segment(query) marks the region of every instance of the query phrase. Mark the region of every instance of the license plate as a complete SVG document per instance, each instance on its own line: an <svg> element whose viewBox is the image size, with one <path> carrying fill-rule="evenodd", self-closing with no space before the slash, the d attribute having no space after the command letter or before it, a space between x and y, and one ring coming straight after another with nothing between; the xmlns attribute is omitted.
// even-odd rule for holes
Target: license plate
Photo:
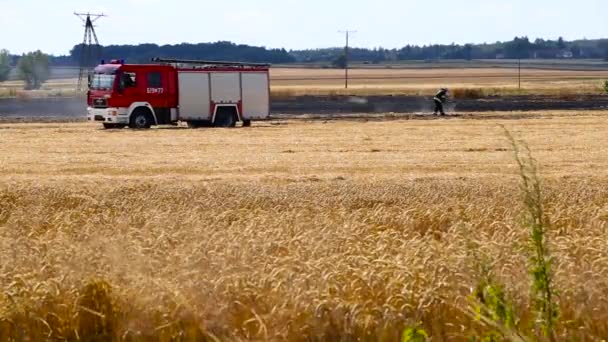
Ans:
<svg viewBox="0 0 608 342"><path fill-rule="evenodd" d="M104 117L101 115L95 115L94 119L96 120L94 121L105 121Z"/></svg>

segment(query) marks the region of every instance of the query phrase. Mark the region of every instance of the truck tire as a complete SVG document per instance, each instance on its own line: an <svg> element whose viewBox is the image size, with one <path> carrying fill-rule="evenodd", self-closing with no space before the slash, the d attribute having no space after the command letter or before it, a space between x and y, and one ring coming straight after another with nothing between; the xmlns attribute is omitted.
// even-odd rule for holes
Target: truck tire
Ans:
<svg viewBox="0 0 608 342"><path fill-rule="evenodd" d="M243 120L243 127L251 127L251 120Z"/></svg>
<svg viewBox="0 0 608 342"><path fill-rule="evenodd" d="M231 108L226 108L226 110L219 110L219 108L215 118L214 125L216 127L221 127L226 128L235 127L236 125L237 117L236 115Z"/></svg>
<svg viewBox="0 0 608 342"><path fill-rule="evenodd" d="M104 129L122 129L127 125L122 124L104 123L103 124Z"/></svg>
<svg viewBox="0 0 608 342"><path fill-rule="evenodd" d="M132 113L129 125L130 128L137 129L149 129L153 122L153 118L149 110L142 108L138 108Z"/></svg>

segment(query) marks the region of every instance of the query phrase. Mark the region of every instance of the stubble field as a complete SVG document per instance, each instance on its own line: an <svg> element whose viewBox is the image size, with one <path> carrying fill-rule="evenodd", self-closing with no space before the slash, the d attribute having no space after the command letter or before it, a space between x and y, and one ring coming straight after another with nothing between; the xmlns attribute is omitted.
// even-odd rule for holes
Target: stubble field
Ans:
<svg viewBox="0 0 608 342"><path fill-rule="evenodd" d="M344 70L334 69L317 69L277 68L271 70L273 92L278 96L285 94L308 95L343 94L366 95L431 95L440 87L448 87L452 89L483 89L487 95L500 95L529 94L536 95L601 93L604 80L608 79L608 71L590 70L544 69L522 69L521 75L522 89L518 89L519 72L517 68L453 68L439 67L435 68L357 68L349 71L349 90L344 90Z"/></svg>
<svg viewBox="0 0 608 342"><path fill-rule="evenodd" d="M348 90L344 89L344 70L332 69L276 66L270 70L272 95L276 98L291 96L316 95L431 95L440 87L448 87L452 89L482 89L485 95L514 95L519 94L542 95L567 95L604 93L603 84L608 77L606 66L585 63L572 65L566 64L535 64L531 62L524 64L521 74L522 89L518 88L518 70L516 65L500 63L494 65L477 62L471 62L455 66L448 64L432 64L417 62L409 65L371 66L358 66L349 71L350 79ZM40 91L23 91L23 82L14 80L0 83L0 97L51 97L76 96L76 69L68 71L59 68L52 72L53 78L46 82Z"/></svg>
<svg viewBox="0 0 608 342"><path fill-rule="evenodd" d="M434 340L461 340L493 330L469 313L471 291L490 272L504 287L522 327L533 324L526 243L529 232L522 224L523 211L517 166L501 125L528 143L541 166L547 214L551 221L550 242L560 314L557 330L559 339L599 339L608 335L608 148L606 112L535 112L533 119L517 112L500 119L488 119L494 113L478 114L487 119L306 121L294 120L255 123L253 128L192 130L177 128L142 131L105 131L91 124L0 124L0 340L123 340L127 341L222 340L398 340L406 327L420 325Z"/></svg>

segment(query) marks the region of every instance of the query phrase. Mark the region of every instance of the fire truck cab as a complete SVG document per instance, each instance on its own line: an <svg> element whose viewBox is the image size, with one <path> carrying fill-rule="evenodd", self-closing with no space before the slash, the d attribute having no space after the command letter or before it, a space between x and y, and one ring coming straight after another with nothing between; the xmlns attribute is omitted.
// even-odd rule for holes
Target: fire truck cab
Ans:
<svg viewBox="0 0 608 342"><path fill-rule="evenodd" d="M121 61L115 60L108 64L102 62L89 78L89 89L87 96L89 121L101 122L106 129L123 128L127 126L131 128L146 129L154 125L177 124L184 121L191 127L215 126L220 127L234 127L239 120L245 126L249 126L252 120L268 118L270 112L269 65L240 63L163 59L155 58L151 64L125 64Z"/></svg>

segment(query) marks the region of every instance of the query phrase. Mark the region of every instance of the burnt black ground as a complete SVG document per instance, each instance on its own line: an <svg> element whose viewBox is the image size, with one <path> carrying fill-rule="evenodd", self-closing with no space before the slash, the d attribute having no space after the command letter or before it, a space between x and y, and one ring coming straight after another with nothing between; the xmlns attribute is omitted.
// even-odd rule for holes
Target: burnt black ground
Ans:
<svg viewBox="0 0 608 342"><path fill-rule="evenodd" d="M432 112L432 99L420 96L378 96L360 97L338 96L304 96L290 99L276 99L272 101L272 116L285 117L292 115L331 115L385 113L413 114L418 115ZM450 113L467 113L497 111L527 111L550 110L595 110L608 109L608 95L582 95L562 97L558 96L525 96L490 97L478 99L457 99L448 104L447 108ZM0 99L0 121L61 121L84 120L86 107L85 99L77 98L48 98L44 99Z"/></svg>

